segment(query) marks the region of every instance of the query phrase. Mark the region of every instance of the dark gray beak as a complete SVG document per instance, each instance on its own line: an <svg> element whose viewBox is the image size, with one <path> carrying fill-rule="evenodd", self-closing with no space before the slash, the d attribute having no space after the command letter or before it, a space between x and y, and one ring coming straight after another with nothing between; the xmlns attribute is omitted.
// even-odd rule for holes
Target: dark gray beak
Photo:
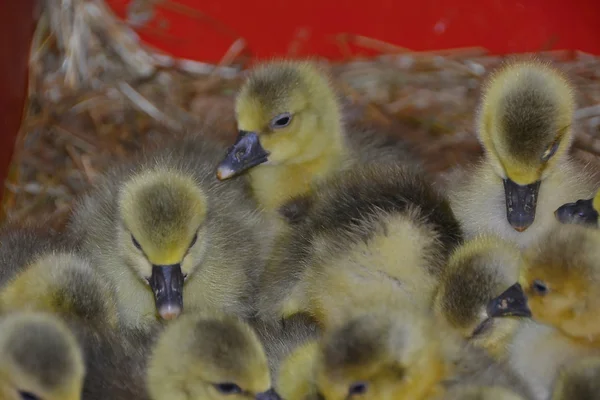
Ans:
<svg viewBox="0 0 600 400"><path fill-rule="evenodd" d="M509 179L504 179L504 186L506 201L507 218L512 227L516 230L520 232L524 231L534 222L536 210L537 200L540 184L540 180L531 184L522 186L517 184Z"/></svg>
<svg viewBox="0 0 600 400"><path fill-rule="evenodd" d="M149 283L154 293L156 308L158 313L162 319L167 320L175 319L183 311L183 291L184 277L179 263L172 265L154 265L152 269L152 274Z"/></svg>
<svg viewBox="0 0 600 400"><path fill-rule="evenodd" d="M254 132L239 131L238 137L234 145L228 151L225 157L218 166L217 171L217 178L220 180L226 180L251 168L267 161L269 153L265 151L261 145L258 135Z"/></svg>
<svg viewBox="0 0 600 400"><path fill-rule="evenodd" d="M583 200L584 199L576 201L578 202L564 204L555 211L555 216L558 221L565 224L580 224L585 225L598 226L599 213L593 208L593 199Z"/></svg>
<svg viewBox="0 0 600 400"><path fill-rule="evenodd" d="M282 400L282 399L274 389L270 389L267 391L262 393L258 393L255 398L255 400Z"/></svg>
<svg viewBox="0 0 600 400"><path fill-rule="evenodd" d="M528 306L527 298L520 284L516 283L510 287L497 297L490 301L487 306L487 313L489 318L506 317L525 317L530 318L532 315L531 311Z"/></svg>

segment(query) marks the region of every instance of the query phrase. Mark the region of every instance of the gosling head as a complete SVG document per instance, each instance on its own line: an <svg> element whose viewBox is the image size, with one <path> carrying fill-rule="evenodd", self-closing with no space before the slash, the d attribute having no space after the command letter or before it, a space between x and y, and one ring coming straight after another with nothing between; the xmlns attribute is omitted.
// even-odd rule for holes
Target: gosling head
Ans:
<svg viewBox="0 0 600 400"><path fill-rule="evenodd" d="M516 328L517 321L513 318L499 318L503 317L530 317L531 313L528 307L526 297L517 283L521 258L519 249L493 236L481 236L466 242L453 253L446 268L438 291L435 298L434 307L436 314L467 338L493 352L502 342L504 338Z"/></svg>
<svg viewBox="0 0 600 400"><path fill-rule="evenodd" d="M34 313L14 313L0 320L0 390L0 397L4 400L77 400L81 399L85 370L83 358L81 351L74 336L64 324L50 315Z"/></svg>
<svg viewBox="0 0 600 400"><path fill-rule="evenodd" d="M86 325L107 324L112 327L117 327L119 319L113 289L110 285L86 259L74 253L66 252L54 252L41 255L12 280L0 293L0 307L3 312L13 312L17 310L24 310L49 313L61 315L67 318L77 318Z"/></svg>
<svg viewBox="0 0 600 400"><path fill-rule="evenodd" d="M567 224L570 223L584 225L597 228L600 227L600 189L592 199L581 199L573 203L568 203L558 208L555 212L555 216L559 222Z"/></svg>
<svg viewBox="0 0 600 400"><path fill-rule="evenodd" d="M541 238L538 243L525 251L521 271L520 282L528 298L528 302L534 319L542 323L553 326L571 337L595 341L600 338L600 231L576 225L559 225Z"/></svg>
<svg viewBox="0 0 600 400"><path fill-rule="evenodd" d="M217 176L222 181L251 168L267 163L271 165L294 164L306 162L318 157L328 148L341 146L341 118L338 102L327 78L316 66L309 62L276 61L264 64L253 70L236 99L236 111L239 135L237 140L218 167Z"/></svg>
<svg viewBox="0 0 600 400"><path fill-rule="evenodd" d="M163 169L155 169L141 172L124 183L119 198L119 206L120 222L118 232L121 253L128 265L136 272L140 279L149 284L154 294L157 311L161 318L168 320L178 317L183 308L183 287L185 278L190 275L202 260L206 243L206 233L203 226L207 213L207 200L203 191L192 177L173 170Z"/></svg>
<svg viewBox="0 0 600 400"><path fill-rule="evenodd" d="M421 399L432 393L432 389L446 373L438 344L425 327L424 321L402 316L390 318L373 314L354 319L345 325L326 334L321 345L321 360L317 363L315 380L321 397L326 400L363 399L384 400Z"/></svg>
<svg viewBox="0 0 600 400"><path fill-rule="evenodd" d="M510 62L493 74L484 91L478 118L478 132L488 158L498 176L503 179L506 202L507 218L512 227L519 232L524 231L534 222L540 184L549 175L569 149L572 139L572 121L574 109L574 99L573 88L566 78L557 70L544 63L536 61Z"/></svg>
<svg viewBox="0 0 600 400"><path fill-rule="evenodd" d="M281 400L279 396L271 387L271 380L267 360L262 346L253 330L246 324L234 317L222 316L205 316L189 314L182 316L168 326L159 339L150 359L147 379L149 392L153 400L189 400L204 399L208 400L235 399Z"/></svg>

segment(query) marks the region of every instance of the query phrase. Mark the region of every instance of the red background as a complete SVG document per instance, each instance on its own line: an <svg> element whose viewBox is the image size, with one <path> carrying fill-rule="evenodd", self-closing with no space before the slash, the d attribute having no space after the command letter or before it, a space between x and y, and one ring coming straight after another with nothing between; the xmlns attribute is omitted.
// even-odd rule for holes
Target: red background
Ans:
<svg viewBox="0 0 600 400"><path fill-rule="evenodd" d="M559 49L574 49L600 54L600 0L520 0L462 0L458 1L420 0L412 2L393 0L350 1L330 0L303 0L299 1L273 0L179 0L175 3L158 0L145 0L157 3L155 18L140 30L141 37L149 43L176 56L214 62L219 61L236 38L243 37L251 54L259 58L288 55L291 43L296 42L298 47L294 54L298 56L316 54L336 59L343 57L339 47L333 37L340 33L358 34L416 50L430 50L461 47L482 46L495 53L507 53ZM34 25L34 0L19 0L0 2L0 124L0 179L4 179L22 114L23 103L26 92L27 62L31 37ZM107 0L120 16L124 16L129 0ZM183 10L181 5L190 7L198 11Z"/></svg>
<svg viewBox="0 0 600 400"><path fill-rule="evenodd" d="M142 37L151 43L168 50L178 56L217 62L235 39L220 32L210 23L215 21L244 38L253 54L261 58L286 54L290 44L301 29L305 28L309 38L300 49L300 55L318 54L334 58L341 57L340 49L331 39L337 33L359 34L416 50L428 50L472 46L482 46L496 53L507 53L554 49L576 49L600 54L600 0L419 0L413 1L391 0L350 1L334 0L211 0L177 0L178 3L203 12L204 17L174 12L168 2L157 6L155 20L142 31ZM128 0L107 0L120 16L124 16Z"/></svg>

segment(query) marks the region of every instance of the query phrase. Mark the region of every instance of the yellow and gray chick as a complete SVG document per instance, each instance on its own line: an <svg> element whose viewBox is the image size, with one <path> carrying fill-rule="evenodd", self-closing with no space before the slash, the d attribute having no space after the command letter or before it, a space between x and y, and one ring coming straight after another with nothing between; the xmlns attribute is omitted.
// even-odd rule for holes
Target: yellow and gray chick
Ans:
<svg viewBox="0 0 600 400"><path fill-rule="evenodd" d="M191 312L180 317L166 328L160 336L152 353L147 372L147 386L152 400L210 400L233 399L282 400L272 387L268 364L262 345L251 327L236 317L204 312Z"/></svg>
<svg viewBox="0 0 600 400"><path fill-rule="evenodd" d="M310 343L297 349L284 364L280 372L279 382L282 396L290 400L341 400L353 398L385 400L390 399L399 400L406 399L417 400L430 398L441 390L441 382L449 372L442 347L433 332L429 319L408 313L374 313L359 316L327 332L321 341Z"/></svg>
<svg viewBox="0 0 600 400"><path fill-rule="evenodd" d="M113 287L101 275L86 259L74 253L64 252L52 252L40 256L8 283L0 293L0 311L6 313L26 311L50 313L64 321L75 336L83 352L87 372L83 388L83 400L103 400L108 398L116 400L144 400L148 398L145 392L144 377L146 354L152 343L152 335L120 327Z"/></svg>
<svg viewBox="0 0 600 400"><path fill-rule="evenodd" d="M21 225L14 222L4 224L0 229L0 288L12 279L26 266L42 254L54 251L65 250L72 247L68 243L63 236L45 229L40 225Z"/></svg>
<svg viewBox="0 0 600 400"><path fill-rule="evenodd" d="M562 369L573 363L590 356L600 356L600 350L583 341L576 340L569 337L556 328L533 321L523 321L513 336L507 350L507 362L511 369L526 386L531 399L536 400L547 400L552 396L553 389Z"/></svg>
<svg viewBox="0 0 600 400"><path fill-rule="evenodd" d="M82 396L82 391L85 369L82 352L76 339L67 327L58 319L50 315L42 313L13 313L0 318L0 397L4 400L80 400Z"/></svg>
<svg viewBox="0 0 600 400"><path fill-rule="evenodd" d="M412 162L404 142L381 134L364 122L352 123L351 114L344 111L327 74L315 63L308 61L285 61L270 61L254 68L237 96L235 105L239 136L218 166L217 173L218 179L226 180L247 170L253 193L261 206L268 210L275 211L290 198L310 191L311 184L328 177L336 171L349 167L357 162L375 161Z"/></svg>
<svg viewBox="0 0 600 400"><path fill-rule="evenodd" d="M590 197L598 186L598 172L570 158L568 154L573 137L574 88L562 72L546 63L532 59L525 61L510 61L494 72L484 88L477 119L477 132L485 153L484 160L473 169L455 174L449 183L452 205L469 238L481 232L490 232L526 247L556 222L553 213L561 205L578 199Z"/></svg>
<svg viewBox="0 0 600 400"><path fill-rule="evenodd" d="M539 322L556 328L569 337L600 349L600 230L591 229L578 225L558 225L523 253L520 282L528 298L528 303L534 319Z"/></svg>
<svg viewBox="0 0 600 400"><path fill-rule="evenodd" d="M223 148L200 137L191 136L157 149L148 149L135 160L108 172L86 196L76 206L70 227L74 235L83 237L83 248L104 276L115 283L121 317L128 326L147 327L159 321L175 319L186 306L203 306L245 317L253 313L253 296L254 284L263 267L266 255L270 251L271 239L269 226L248 195L249 190L243 178L220 183L214 176L214 169Z"/></svg>
<svg viewBox="0 0 600 400"><path fill-rule="evenodd" d="M518 283L521 264L521 254L517 246L492 235L484 235L472 239L466 242L453 253L442 276L434 303L435 314L474 345L485 349L495 357L501 358L513 332L518 326L520 317L531 317L531 312L528 307L526 296Z"/></svg>
<svg viewBox="0 0 600 400"><path fill-rule="evenodd" d="M397 165L370 164L362 167L340 172L317 186L312 193L293 200L280 210L292 224L289 230L278 238L275 251L261 280L259 295L259 316L264 319L280 320L298 313L306 313L317 319L323 328L328 328L366 310L409 306L429 308L438 281L449 255L461 241L461 230L445 198L430 186L425 177Z"/></svg>

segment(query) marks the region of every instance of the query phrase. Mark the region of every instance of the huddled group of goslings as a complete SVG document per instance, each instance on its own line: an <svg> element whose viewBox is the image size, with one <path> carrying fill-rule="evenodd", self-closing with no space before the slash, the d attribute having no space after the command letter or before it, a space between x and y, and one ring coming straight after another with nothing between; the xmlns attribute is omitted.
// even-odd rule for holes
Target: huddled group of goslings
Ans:
<svg viewBox="0 0 600 400"><path fill-rule="evenodd" d="M50 233L42 226L5 226L0 236L0 395L2 400L223 400L227 399L286 400L537 400L600 399L600 382L600 171L568 155L573 137L574 91L566 76L550 64L530 59L508 61L488 78L476 116L477 134L486 153L479 164L454 171L442 180L429 178L408 143L377 131L364 121L354 121L325 72L311 61L272 61L253 68L235 100L239 138L229 145L208 141L201 132L146 148L133 159L106 172L76 204L66 232Z"/></svg>

